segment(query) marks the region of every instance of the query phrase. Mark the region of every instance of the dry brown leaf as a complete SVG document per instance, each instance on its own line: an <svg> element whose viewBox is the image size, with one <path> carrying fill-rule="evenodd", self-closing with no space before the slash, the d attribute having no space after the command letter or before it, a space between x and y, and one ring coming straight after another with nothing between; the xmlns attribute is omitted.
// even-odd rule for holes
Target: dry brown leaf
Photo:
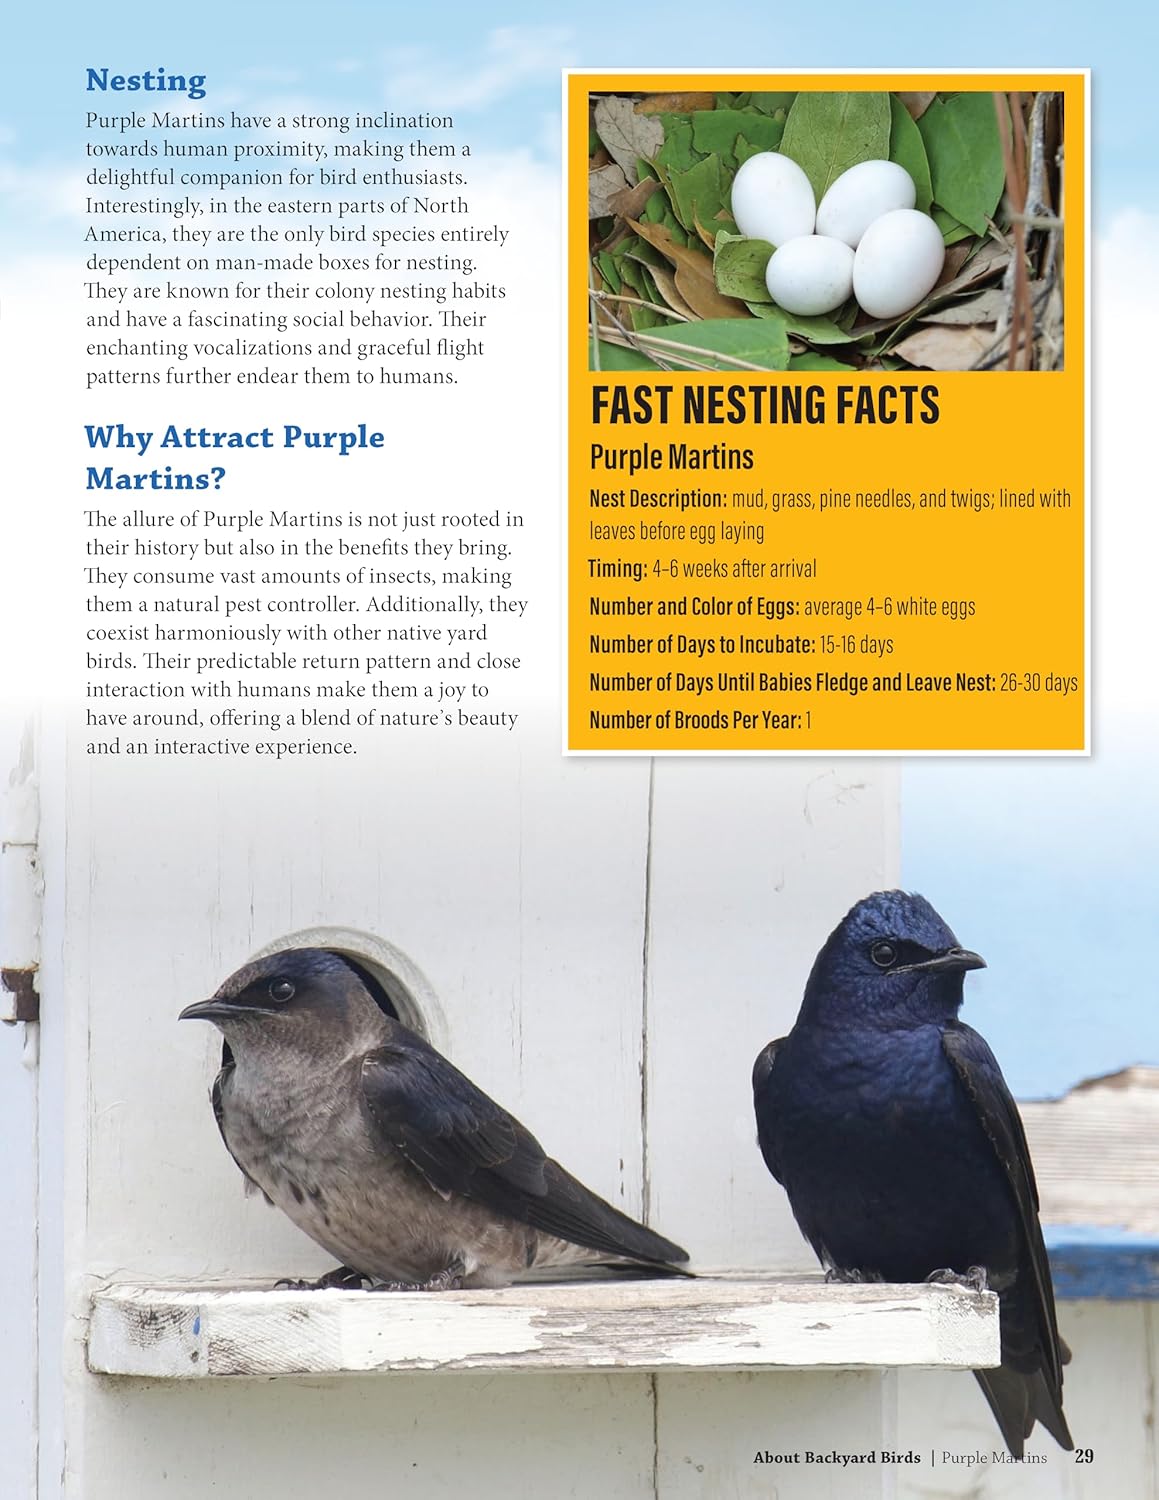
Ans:
<svg viewBox="0 0 1159 1500"><path fill-rule="evenodd" d="M616 215L630 220L637 219L651 196L661 185L656 178L645 178L630 188L626 186L618 193L614 194L610 201L610 206Z"/></svg>
<svg viewBox="0 0 1159 1500"><path fill-rule="evenodd" d="M657 93L638 101L635 106L637 114L652 115L669 113L680 114L713 109L716 105L716 95L710 92Z"/></svg>
<svg viewBox="0 0 1159 1500"><path fill-rule="evenodd" d="M700 222L699 219L694 217L694 226L699 237L709 250L715 251L716 237L716 233L706 230Z"/></svg>
<svg viewBox="0 0 1159 1500"><path fill-rule="evenodd" d="M967 300L952 303L939 309L922 315L921 322L949 325L995 324L1004 311L1006 304L1005 294L1000 287L987 288Z"/></svg>
<svg viewBox="0 0 1159 1500"><path fill-rule="evenodd" d="M612 200L619 194L627 189L627 182L621 167L614 162L589 172L589 220L613 215L616 211Z"/></svg>
<svg viewBox="0 0 1159 1500"><path fill-rule="evenodd" d="M961 241L946 250L943 267L934 289L943 284L951 282L960 272L974 248L973 241Z"/></svg>
<svg viewBox="0 0 1159 1500"><path fill-rule="evenodd" d="M986 243L954 279L936 287L933 295L938 297L964 292L996 278L1005 271L1010 258L1009 250L992 241Z"/></svg>
<svg viewBox="0 0 1159 1500"><path fill-rule="evenodd" d="M936 92L931 91L927 92L899 92L897 96L912 118L917 121L936 97Z"/></svg>
<svg viewBox="0 0 1159 1500"><path fill-rule="evenodd" d="M686 266L676 268L675 281L677 290L693 308L698 317L705 319L732 318L747 315L747 310L743 302L723 296L716 289L710 273L707 280L698 272Z"/></svg>
<svg viewBox="0 0 1159 1500"><path fill-rule="evenodd" d="M696 314L694 310L685 300L677 289L675 278L667 268L648 264L647 270L660 294L671 309L690 319L695 319Z"/></svg>
<svg viewBox="0 0 1159 1500"><path fill-rule="evenodd" d="M701 319L743 316L747 310L742 302L722 296L715 289L711 260L698 250L678 244L663 224L632 221L632 228L644 239L662 253L675 269L675 285L681 296Z"/></svg>
<svg viewBox="0 0 1159 1500"><path fill-rule="evenodd" d="M594 109L594 124L600 139L622 169L629 184L634 186L637 181L636 162L638 158L649 160L660 150L664 140L663 126L659 120L637 114L632 100L619 97L605 97L598 100Z"/></svg>
<svg viewBox="0 0 1159 1500"><path fill-rule="evenodd" d="M891 350L915 366L940 371L968 370L992 346L995 336L994 330L974 326L966 327L928 326L910 335Z"/></svg>

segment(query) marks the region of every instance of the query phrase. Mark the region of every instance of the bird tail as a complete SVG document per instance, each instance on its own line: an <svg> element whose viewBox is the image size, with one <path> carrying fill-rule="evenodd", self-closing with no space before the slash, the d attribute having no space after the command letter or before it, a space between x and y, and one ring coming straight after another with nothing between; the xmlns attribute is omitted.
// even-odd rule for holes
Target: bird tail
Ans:
<svg viewBox="0 0 1159 1500"><path fill-rule="evenodd" d="M1001 1431L1009 1451L1014 1458L1022 1459L1025 1439L1030 1436L1036 1421L1040 1422L1065 1451L1073 1451L1074 1445L1061 1406L1061 1393L1052 1393L1041 1369L1028 1373L1022 1373L1006 1365L993 1369L975 1370L975 1375Z"/></svg>

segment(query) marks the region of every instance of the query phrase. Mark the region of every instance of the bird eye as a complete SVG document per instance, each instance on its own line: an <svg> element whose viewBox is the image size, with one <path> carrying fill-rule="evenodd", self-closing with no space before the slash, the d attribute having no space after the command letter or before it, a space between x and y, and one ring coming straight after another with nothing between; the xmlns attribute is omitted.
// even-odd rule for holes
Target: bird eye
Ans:
<svg viewBox="0 0 1159 1500"><path fill-rule="evenodd" d="M276 979L270 982L268 989L271 999L280 1004L288 1002L295 995L295 985L287 979Z"/></svg>
<svg viewBox="0 0 1159 1500"><path fill-rule="evenodd" d="M875 965L882 969L887 969L895 963L897 956L896 946L887 941L879 941L872 944L870 948L870 956Z"/></svg>

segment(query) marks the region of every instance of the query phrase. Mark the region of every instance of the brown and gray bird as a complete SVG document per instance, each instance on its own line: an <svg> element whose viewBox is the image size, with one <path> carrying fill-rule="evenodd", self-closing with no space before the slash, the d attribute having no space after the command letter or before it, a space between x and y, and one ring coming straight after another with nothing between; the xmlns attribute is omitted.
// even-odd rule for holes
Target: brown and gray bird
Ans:
<svg viewBox="0 0 1159 1500"><path fill-rule="evenodd" d="M304 1232L343 1263L318 1285L371 1284L432 1290L505 1283L527 1269L616 1262L668 1269L688 1258L683 1249L626 1216L589 1190L547 1155L532 1134L418 1035L382 1009L361 971L336 952L297 948L262 958L231 975L210 999L187 1007L180 1017L213 1020L226 1038L225 1060L212 1088L213 1109L226 1146L245 1175Z"/></svg>

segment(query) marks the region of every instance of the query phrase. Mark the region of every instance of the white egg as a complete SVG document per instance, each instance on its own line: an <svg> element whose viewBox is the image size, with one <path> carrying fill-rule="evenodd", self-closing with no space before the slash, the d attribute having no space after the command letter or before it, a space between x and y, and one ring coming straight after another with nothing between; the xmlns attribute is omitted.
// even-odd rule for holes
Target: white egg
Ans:
<svg viewBox="0 0 1159 1500"><path fill-rule="evenodd" d="M788 157L776 152L763 152L751 157L741 165L734 177L731 193L732 214L742 235L758 238L777 246L800 236L813 234L816 208L814 192L805 172Z"/></svg>
<svg viewBox="0 0 1159 1500"><path fill-rule="evenodd" d="M785 242L773 254L766 269L766 286L774 301L785 311L803 316L823 314L840 306L849 296L853 283L854 252L847 244L835 238L809 234Z"/></svg>
<svg viewBox="0 0 1159 1500"><path fill-rule="evenodd" d="M913 209L897 209L874 220L861 239L854 258L853 285L855 296L862 309L873 318L889 318L907 311L919 303L937 282L944 263L945 249L941 233L931 217Z"/></svg>
<svg viewBox="0 0 1159 1500"><path fill-rule="evenodd" d="M838 238L855 248L871 223L886 212L903 208L912 209L916 201L916 189L912 179L901 165L885 160L868 160L849 168L834 181L822 198L816 217L816 233Z"/></svg>

